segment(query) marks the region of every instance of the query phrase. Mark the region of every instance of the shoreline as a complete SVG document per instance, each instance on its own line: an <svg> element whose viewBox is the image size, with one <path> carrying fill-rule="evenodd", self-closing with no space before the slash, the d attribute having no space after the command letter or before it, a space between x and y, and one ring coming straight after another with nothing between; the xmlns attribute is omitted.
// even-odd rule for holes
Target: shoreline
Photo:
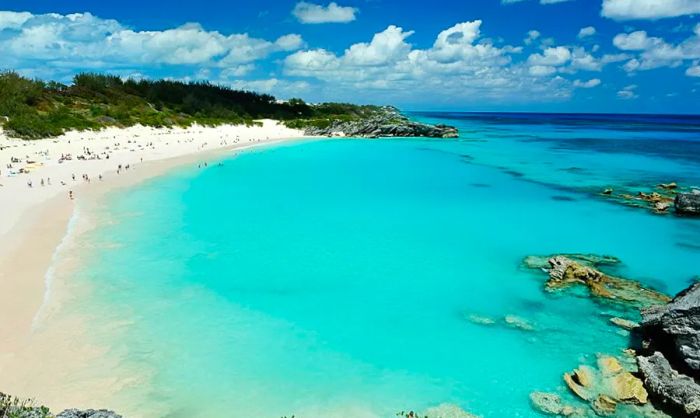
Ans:
<svg viewBox="0 0 700 418"><path fill-rule="evenodd" d="M246 149L308 138L301 131L289 129L267 119L260 128L228 125L212 128L196 126L185 129L153 129L140 127L92 132L70 132L62 138L24 142L4 138L0 131L0 159L2 163L0 195L4 215L0 222L0 317L13 319L0 322L0 389L27 398L33 398L53 408L103 406L96 395L85 393L76 380L64 388L55 384L70 376L65 371L84 362L84 355L99 356L99 350L90 349L78 357L75 344L65 340L67 335L79 335L80 323L59 323L74 330L49 330L41 326L64 301L61 292L63 271L56 277L56 264L64 248L73 246L81 231L91 227L89 219L78 218L79 208L97 201L105 194L117 189L130 187L166 173L179 167L224 157ZM33 159L27 151L40 152L47 157L45 164L29 174L6 178L6 158L13 152ZM68 150L80 150L83 146L104 149L109 158L85 161L76 159L58 164L55 159ZM90 181L69 178L73 172L88 173ZM52 185L38 186L39 179L52 178ZM121 152L115 151L115 145L124 142L130 145ZM33 187L29 187L24 181L33 177ZM117 165L130 168L117 173ZM75 199L68 198L68 190L73 192ZM112 387L120 382L104 382ZM138 142L152 144L146 148ZM46 334L36 339L37 332ZM51 347L44 347L49 340ZM228 142L225 138L237 138ZM15 145L7 149L7 143Z"/></svg>

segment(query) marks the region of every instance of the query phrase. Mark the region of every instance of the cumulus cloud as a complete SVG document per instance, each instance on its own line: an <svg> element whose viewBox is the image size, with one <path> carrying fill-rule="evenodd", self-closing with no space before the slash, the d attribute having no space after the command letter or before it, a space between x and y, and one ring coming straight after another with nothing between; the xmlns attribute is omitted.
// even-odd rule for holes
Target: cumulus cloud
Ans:
<svg viewBox="0 0 700 418"><path fill-rule="evenodd" d="M355 20L358 9L353 7L347 7L341 6L333 2L325 6L302 1L297 3L292 12L299 22L306 24L337 23L347 23Z"/></svg>
<svg viewBox="0 0 700 418"><path fill-rule="evenodd" d="M581 39L592 36L596 34L596 28L592 26L581 28L578 34L578 38Z"/></svg>
<svg viewBox="0 0 700 418"><path fill-rule="evenodd" d="M573 84L575 86L573 87L588 89L596 87L601 84L601 80L596 78L587 81L575 80Z"/></svg>
<svg viewBox="0 0 700 418"><path fill-rule="evenodd" d="M692 77L700 77L700 63L695 63L693 66L689 67L686 71L686 75Z"/></svg>
<svg viewBox="0 0 700 418"><path fill-rule="evenodd" d="M617 20L625 20L646 19L653 20L672 17L676 17L685 15L700 14L700 1L696 0L604 0L601 12L602 16Z"/></svg>
<svg viewBox="0 0 700 418"><path fill-rule="evenodd" d="M677 67L683 65L684 62L696 60L700 59L700 23L694 29L693 35L677 44L672 44L659 37L649 36L646 31L637 31L629 33L622 33L615 36L612 43L621 50L637 53L637 55L630 58L623 67L625 71L630 72L648 70L663 67Z"/></svg>
<svg viewBox="0 0 700 418"><path fill-rule="evenodd" d="M639 97L636 93L637 85L628 85L621 90L617 92L617 97L621 99L628 100L635 99Z"/></svg>
<svg viewBox="0 0 700 418"><path fill-rule="evenodd" d="M408 42L413 32L396 26L390 26L373 36L370 41L349 46L341 55L322 49L312 49L296 52L285 58L284 73L288 76L313 78L332 87L333 91L353 93L362 88L364 96L373 94L385 101L392 95L401 94L404 101L408 95L418 100L428 94L441 94L449 100L519 100L529 100L533 97L544 99L562 99L569 96L574 84L555 74L558 67L571 60L571 52L565 48L542 51L541 58L532 58L532 64L525 59L513 60L522 55L522 47L498 44L482 34L483 21L475 20L456 24L438 33L432 45L426 48L416 48Z"/></svg>
<svg viewBox="0 0 700 418"><path fill-rule="evenodd" d="M266 57L275 52L293 51L303 46L303 39L297 34L285 35L273 41L255 38L245 34L222 34L216 31L207 31L201 25L193 23L174 28L158 31L134 31L115 20L99 18L89 13L35 15L30 13L2 12L0 16L0 49L3 53L3 64L15 68L41 67L58 71L105 69L116 72L126 68L130 69L160 65L193 65L224 68L252 62Z"/></svg>
<svg viewBox="0 0 700 418"><path fill-rule="evenodd" d="M543 5L555 4L560 3L566 2L572 0L539 0L539 3ZM502 5L503 4L509 4L518 3L526 0L501 0Z"/></svg>

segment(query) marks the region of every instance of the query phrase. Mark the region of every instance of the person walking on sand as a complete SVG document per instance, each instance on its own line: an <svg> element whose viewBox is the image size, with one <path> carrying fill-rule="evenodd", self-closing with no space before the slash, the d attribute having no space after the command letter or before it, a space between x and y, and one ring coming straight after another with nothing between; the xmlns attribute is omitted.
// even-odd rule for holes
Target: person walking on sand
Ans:
<svg viewBox="0 0 700 418"><path fill-rule="evenodd" d="M73 192L71 189L69 192L69 199L72 200L74 199Z"/></svg>

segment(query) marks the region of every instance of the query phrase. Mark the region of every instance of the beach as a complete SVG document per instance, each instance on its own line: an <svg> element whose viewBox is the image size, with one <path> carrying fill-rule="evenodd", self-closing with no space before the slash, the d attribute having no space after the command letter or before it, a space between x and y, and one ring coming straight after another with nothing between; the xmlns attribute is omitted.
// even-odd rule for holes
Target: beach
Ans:
<svg viewBox="0 0 700 418"><path fill-rule="evenodd" d="M75 218L76 207L81 203L98 199L100 195L116 188L128 187L178 166L192 164L203 168L216 157L246 148L304 137L301 131L287 128L273 120L263 120L260 126L242 126L226 125L215 127L194 126L187 128L152 128L137 126L123 129L111 128L98 131L69 132L60 137L30 141L11 138L0 132L0 205L2 212L0 219L0 318L4 318L0 323L0 387L10 389L21 395L54 405L61 398L60 405L70 406L70 402L87 402L92 405L90 394L76 392L71 397L62 389L54 400L46 391L62 370L52 370L50 365L66 370L68 364L81 362L74 353L76 345L59 340L69 333L46 329L41 344L36 344L33 333L39 328L49 302L56 303L58 298L48 300L48 276L58 247L67 243L69 226ZM52 347L41 347L47 341L53 341ZM52 340L50 336L53 331L56 338Z"/></svg>

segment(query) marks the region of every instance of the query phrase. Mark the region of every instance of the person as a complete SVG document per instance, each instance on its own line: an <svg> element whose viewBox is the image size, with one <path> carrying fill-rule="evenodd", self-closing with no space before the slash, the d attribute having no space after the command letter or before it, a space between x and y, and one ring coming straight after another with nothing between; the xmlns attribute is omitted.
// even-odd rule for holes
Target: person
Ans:
<svg viewBox="0 0 700 418"><path fill-rule="evenodd" d="M31 179L27 181L28 187L31 188L32 188L32 183Z"/></svg>
<svg viewBox="0 0 700 418"><path fill-rule="evenodd" d="M101 182L103 178L102 174L99 174L99 179Z"/></svg>
<svg viewBox="0 0 700 418"><path fill-rule="evenodd" d="M74 199L72 190L69 191L69 196L70 200L73 200Z"/></svg>
<svg viewBox="0 0 700 418"><path fill-rule="evenodd" d="M45 184L43 177L40 182L40 184L43 188Z"/></svg>

